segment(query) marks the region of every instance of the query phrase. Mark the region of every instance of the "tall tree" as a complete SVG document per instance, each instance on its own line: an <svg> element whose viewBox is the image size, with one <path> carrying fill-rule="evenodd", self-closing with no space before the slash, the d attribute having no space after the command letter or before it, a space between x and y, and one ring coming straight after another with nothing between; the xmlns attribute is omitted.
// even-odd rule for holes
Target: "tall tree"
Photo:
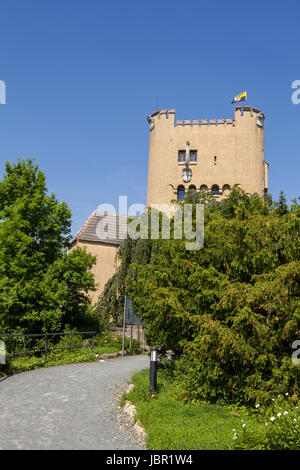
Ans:
<svg viewBox="0 0 300 470"><path fill-rule="evenodd" d="M14 164L6 163L6 171L0 185L0 330L10 332L19 329L26 332L54 331L76 317L75 309L82 316L85 310L88 314L89 305L88 290L94 289L94 277L89 271L93 263L93 257L81 250L67 257L67 248L70 240L71 212L65 202L59 203L54 194L48 195L44 173L30 160L19 160ZM82 276L75 275L80 272Z"/></svg>

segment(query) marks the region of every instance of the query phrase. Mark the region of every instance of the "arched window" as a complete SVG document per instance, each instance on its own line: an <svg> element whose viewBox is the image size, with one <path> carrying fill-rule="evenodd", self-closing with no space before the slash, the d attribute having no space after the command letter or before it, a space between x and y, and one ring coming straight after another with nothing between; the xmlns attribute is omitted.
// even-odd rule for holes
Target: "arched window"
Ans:
<svg viewBox="0 0 300 470"><path fill-rule="evenodd" d="M200 187L200 191L207 191L208 189L207 185L201 185Z"/></svg>
<svg viewBox="0 0 300 470"><path fill-rule="evenodd" d="M189 187L189 191L196 191L196 186L194 185L190 185Z"/></svg>
<svg viewBox="0 0 300 470"><path fill-rule="evenodd" d="M226 192L224 191L229 192L231 188L230 189L230 185L226 184L223 186L223 192Z"/></svg>
<svg viewBox="0 0 300 470"><path fill-rule="evenodd" d="M219 190L219 186L217 185L213 185L211 188L211 192L213 196L219 196L220 192Z"/></svg>
<svg viewBox="0 0 300 470"><path fill-rule="evenodd" d="M182 201L186 200L185 199L185 190L184 186L180 185L182 186L178 186L177 191L177 200Z"/></svg>

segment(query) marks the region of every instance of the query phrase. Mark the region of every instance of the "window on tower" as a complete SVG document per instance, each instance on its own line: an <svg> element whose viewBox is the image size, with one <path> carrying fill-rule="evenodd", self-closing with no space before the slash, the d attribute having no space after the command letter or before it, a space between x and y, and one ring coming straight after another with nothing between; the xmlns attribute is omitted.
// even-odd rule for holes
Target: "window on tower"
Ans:
<svg viewBox="0 0 300 470"><path fill-rule="evenodd" d="M197 150L191 150L190 153L190 162L197 162Z"/></svg>
<svg viewBox="0 0 300 470"><path fill-rule="evenodd" d="M185 162L186 158L186 151L184 150L179 150L178 153L178 163L182 163Z"/></svg>
<svg viewBox="0 0 300 470"><path fill-rule="evenodd" d="M219 187L218 185L213 185L211 188L211 194L214 196L219 196L220 192Z"/></svg>
<svg viewBox="0 0 300 470"><path fill-rule="evenodd" d="M177 191L177 200L180 201L184 201L185 199L185 190L184 186L180 185L182 186L178 186Z"/></svg>

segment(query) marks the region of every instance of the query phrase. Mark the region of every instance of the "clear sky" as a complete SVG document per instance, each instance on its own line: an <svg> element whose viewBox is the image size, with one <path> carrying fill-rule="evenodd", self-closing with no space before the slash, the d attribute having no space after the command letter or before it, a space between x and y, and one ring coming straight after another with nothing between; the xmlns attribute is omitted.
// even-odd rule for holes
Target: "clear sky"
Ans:
<svg viewBox="0 0 300 470"><path fill-rule="evenodd" d="M0 106L0 174L4 174L4 162L32 156L46 174L48 189L69 204L73 214L73 235L77 232L93 210L102 202L117 205L118 195L127 195L129 204L146 202L146 193L149 131L146 116L155 110L157 95L159 108L176 108L176 119L233 118L232 97L247 88L249 104L265 112L265 160L270 163L269 180L271 193L276 199L283 188L289 200L300 196L299 183L300 164L299 153L300 105L291 104L291 83L299 78L300 2L288 0L284 2L258 1L146 0L42 0L10 0L1 3L0 50L0 80L6 81L7 103Z"/></svg>

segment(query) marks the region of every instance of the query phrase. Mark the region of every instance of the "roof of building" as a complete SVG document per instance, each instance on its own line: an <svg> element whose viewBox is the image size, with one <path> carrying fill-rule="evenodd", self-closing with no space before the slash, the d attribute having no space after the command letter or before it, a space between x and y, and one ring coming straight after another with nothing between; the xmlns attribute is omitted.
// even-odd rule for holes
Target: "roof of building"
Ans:
<svg viewBox="0 0 300 470"><path fill-rule="evenodd" d="M123 240L127 237L127 224L128 216L120 214L112 213L108 212L94 211L72 241L71 244L77 240L89 242L95 242L111 244L119 246Z"/></svg>

